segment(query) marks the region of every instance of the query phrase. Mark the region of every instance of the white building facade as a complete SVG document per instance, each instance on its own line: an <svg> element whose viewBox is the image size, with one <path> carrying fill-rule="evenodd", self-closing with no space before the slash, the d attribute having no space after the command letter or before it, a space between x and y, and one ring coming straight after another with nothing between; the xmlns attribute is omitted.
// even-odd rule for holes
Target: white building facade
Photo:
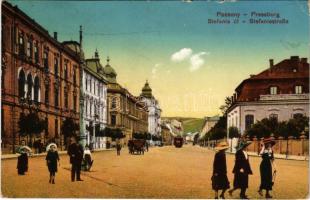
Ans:
<svg viewBox="0 0 310 200"><path fill-rule="evenodd" d="M247 128L256 122L265 118L276 117L280 121L287 121L297 115L309 116L309 94L280 94L276 95L261 95L259 101L251 102L244 102L236 103L227 116L227 127L231 127L233 126L238 128L241 134L244 134Z"/></svg>
<svg viewBox="0 0 310 200"><path fill-rule="evenodd" d="M98 136L98 132L106 127L107 123L107 82L105 78L104 69L100 62L99 56L97 50L95 53L95 57L90 59L86 59L86 66L84 69L83 77L84 97L84 116L86 136L86 144L93 147L94 149L105 148L106 142L106 137Z"/></svg>
<svg viewBox="0 0 310 200"><path fill-rule="evenodd" d="M142 90L142 92L140 96L147 107L148 109L148 132L152 135L160 136L161 132L161 110L158 102L152 94L152 90L149 85L148 81L147 80Z"/></svg>
<svg viewBox="0 0 310 200"><path fill-rule="evenodd" d="M285 59L274 66L272 59L269 60L270 64L270 67L257 75L253 75L248 79L243 80L235 90L236 93L231 97L233 102L227 112L227 138L229 138L228 127L237 127L241 134L245 134L247 129L257 121L267 118L275 118L279 121L286 121L299 115L305 116L309 117L309 63L307 62L307 58L300 58L297 56L293 56L289 59ZM233 139L233 141L228 141L233 147L237 145L237 140Z"/></svg>

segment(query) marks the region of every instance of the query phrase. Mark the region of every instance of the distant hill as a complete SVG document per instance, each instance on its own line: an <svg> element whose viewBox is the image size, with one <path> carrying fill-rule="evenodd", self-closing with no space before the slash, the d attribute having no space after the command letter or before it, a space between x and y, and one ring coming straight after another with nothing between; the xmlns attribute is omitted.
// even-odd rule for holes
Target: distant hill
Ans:
<svg viewBox="0 0 310 200"><path fill-rule="evenodd" d="M172 120L170 119L175 119L181 122L182 122L183 126L184 133L193 132L199 132L202 128L203 122L204 124L204 119L202 118L198 118L180 117L162 117L162 119L167 119Z"/></svg>

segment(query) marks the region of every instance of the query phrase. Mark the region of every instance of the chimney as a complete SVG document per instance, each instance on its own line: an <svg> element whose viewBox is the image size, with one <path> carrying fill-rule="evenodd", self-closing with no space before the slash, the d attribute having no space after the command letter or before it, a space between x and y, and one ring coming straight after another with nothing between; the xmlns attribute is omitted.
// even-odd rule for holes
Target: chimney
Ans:
<svg viewBox="0 0 310 200"><path fill-rule="evenodd" d="M54 32L54 39L57 40L57 32Z"/></svg>
<svg viewBox="0 0 310 200"><path fill-rule="evenodd" d="M296 62L300 61L299 60L299 56L291 56L290 60L291 58L291 61Z"/></svg>
<svg viewBox="0 0 310 200"><path fill-rule="evenodd" d="M306 62L307 64L307 58L301 58L301 63L305 64Z"/></svg>
<svg viewBox="0 0 310 200"><path fill-rule="evenodd" d="M271 69L274 65L274 60L273 59L269 59L270 67Z"/></svg>

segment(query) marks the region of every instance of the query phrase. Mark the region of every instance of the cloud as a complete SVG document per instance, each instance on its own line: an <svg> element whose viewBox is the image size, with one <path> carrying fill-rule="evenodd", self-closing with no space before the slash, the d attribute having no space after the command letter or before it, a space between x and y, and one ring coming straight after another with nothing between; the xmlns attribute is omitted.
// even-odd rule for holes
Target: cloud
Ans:
<svg viewBox="0 0 310 200"><path fill-rule="evenodd" d="M155 64L151 71L152 75L152 78L156 78L156 73L157 75L158 69L159 67L163 65L159 63L158 63L156 64Z"/></svg>
<svg viewBox="0 0 310 200"><path fill-rule="evenodd" d="M189 58L192 53L192 49L190 48L184 48L180 50L179 51L174 53L173 55L172 53L171 60L175 62L179 62L184 60L188 58Z"/></svg>
<svg viewBox="0 0 310 200"><path fill-rule="evenodd" d="M191 65L189 69L191 72L195 71L202 67L204 65L205 61L202 57L204 55L209 55L209 52L199 52L199 53L192 55L190 59L190 63Z"/></svg>

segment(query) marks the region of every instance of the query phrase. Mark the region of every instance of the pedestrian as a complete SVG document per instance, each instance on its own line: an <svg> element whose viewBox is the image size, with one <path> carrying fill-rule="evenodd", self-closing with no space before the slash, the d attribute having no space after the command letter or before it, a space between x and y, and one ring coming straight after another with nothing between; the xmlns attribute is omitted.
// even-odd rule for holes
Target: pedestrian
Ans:
<svg viewBox="0 0 310 200"><path fill-rule="evenodd" d="M121 148L122 148L120 143L118 140L116 144L117 155L119 156L120 154Z"/></svg>
<svg viewBox="0 0 310 200"><path fill-rule="evenodd" d="M230 184L227 177L227 172L226 159L225 150L229 148L229 145L225 142L220 142L215 148L215 149L217 152L215 155L213 165L213 172L211 180L212 180L212 188L215 192L215 199L218 199L218 190L222 190L220 197L225 200L225 196L224 195L226 190L229 189L230 185Z"/></svg>
<svg viewBox="0 0 310 200"><path fill-rule="evenodd" d="M18 174L21 175L25 175L25 172L29 171L28 170L28 156L27 152L23 151L25 150L20 150L20 154L21 154L18 158L17 166Z"/></svg>
<svg viewBox="0 0 310 200"><path fill-rule="evenodd" d="M84 152L84 159L86 166L86 170L89 171L90 171L91 166L92 168L93 160L91 158L91 152L88 146L86 146Z"/></svg>
<svg viewBox="0 0 310 200"><path fill-rule="evenodd" d="M50 173L50 176L49 183L55 184L55 177L57 170L57 166L58 162L60 165L59 160L60 160L59 157L56 144L51 144L47 154L46 158L48 169Z"/></svg>
<svg viewBox="0 0 310 200"><path fill-rule="evenodd" d="M71 137L71 143L68 148L68 152L67 152L70 157L70 162L72 166L71 169L71 181L74 182L75 180L75 176L77 181L83 181L80 177L81 166L83 158L83 147L79 144L77 142L77 138L75 137Z"/></svg>
<svg viewBox="0 0 310 200"><path fill-rule="evenodd" d="M266 192L265 197L268 198L272 198L272 197L269 192L271 189L272 191L273 182L272 167L274 170L274 174L276 173L276 169L275 168L273 152L272 147L275 143L275 141L274 140L270 138L267 138L263 140L262 147L260 154L262 156L262 160L260 166L260 170L261 182L258 193L262 196L263 196L262 190L266 190Z"/></svg>
<svg viewBox="0 0 310 200"><path fill-rule="evenodd" d="M147 141L146 139L145 142L146 150L148 153L149 145Z"/></svg>
<svg viewBox="0 0 310 200"><path fill-rule="evenodd" d="M234 176L233 189L229 190L229 195L231 196L234 190L239 189L241 190L240 194L240 198L243 199L247 199L246 192L246 191L248 187L248 181L249 175L253 173L252 172L249 161L249 157L245 150L245 148L252 142L246 142L242 141L239 145L239 146L235 155L235 165L233 169Z"/></svg>

